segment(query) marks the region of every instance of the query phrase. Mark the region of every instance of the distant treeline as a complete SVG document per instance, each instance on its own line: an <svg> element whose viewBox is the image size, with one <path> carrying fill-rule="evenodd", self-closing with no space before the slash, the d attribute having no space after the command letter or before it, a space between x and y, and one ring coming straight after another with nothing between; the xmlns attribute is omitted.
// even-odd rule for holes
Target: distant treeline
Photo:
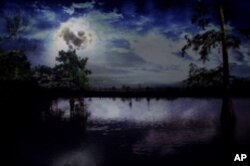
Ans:
<svg viewBox="0 0 250 166"><path fill-rule="evenodd" d="M19 93L18 96L24 96L30 94L34 96L40 97L45 96L43 97L55 98L62 97L66 98L75 97L115 97L130 98L136 97L159 98L167 98L190 97L214 97L219 98L222 96L222 92L221 87L192 87L194 88L186 87L175 87L153 88L145 88L137 89L139 88L122 89L104 88L106 89L98 88L99 89L93 88L81 90L77 90L57 88L49 89L39 87L31 86L27 87L24 84L22 88L17 88L16 90L12 89L12 93L10 94L16 95L16 93ZM250 97L250 87L246 85L247 86L237 86L239 85L231 87L230 93L232 97ZM31 92L27 90L33 89Z"/></svg>

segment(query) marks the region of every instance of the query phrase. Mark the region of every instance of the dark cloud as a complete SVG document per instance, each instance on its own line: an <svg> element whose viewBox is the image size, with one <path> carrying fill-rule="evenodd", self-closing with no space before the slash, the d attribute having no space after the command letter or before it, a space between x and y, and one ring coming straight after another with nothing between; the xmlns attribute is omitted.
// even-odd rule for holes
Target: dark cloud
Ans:
<svg viewBox="0 0 250 166"><path fill-rule="evenodd" d="M233 51L233 52L232 56L234 60L241 62L244 61L244 57L243 53L238 50L237 50Z"/></svg>
<svg viewBox="0 0 250 166"><path fill-rule="evenodd" d="M144 64L145 62L141 57L133 53L134 52L120 53L115 51L112 51L108 52L107 58L106 56L108 62L113 66L128 67L136 66Z"/></svg>
<svg viewBox="0 0 250 166"><path fill-rule="evenodd" d="M42 61L44 57L43 56L45 48L45 43L43 40L31 39L21 38L20 38L13 40L9 40L1 44L0 49L11 50L22 50L26 53L27 57L30 61L32 65L37 65L41 64Z"/></svg>
<svg viewBox="0 0 250 166"><path fill-rule="evenodd" d="M108 66L109 65L93 64L90 63L87 65L89 69L94 73L92 73L95 77L95 74L100 75L104 75L104 76L108 74L110 75L119 74L128 74L129 71L123 68L123 69L118 67L114 67L110 65Z"/></svg>
<svg viewBox="0 0 250 166"><path fill-rule="evenodd" d="M173 52L173 54L188 61L195 61L195 59L191 56L188 54L186 52L184 56L183 54L180 50L179 52ZM196 59L196 61L197 61L197 60Z"/></svg>
<svg viewBox="0 0 250 166"><path fill-rule="evenodd" d="M8 40L1 43L0 48L3 49L9 50L13 50L17 49L27 51L34 51L38 49L40 50L38 51L41 51L40 48L43 43L43 41L34 39L18 38L16 39Z"/></svg>
<svg viewBox="0 0 250 166"><path fill-rule="evenodd" d="M174 40L178 40L181 38L179 36L180 32L171 30L167 31L163 33L165 34L167 38Z"/></svg>
<svg viewBox="0 0 250 166"><path fill-rule="evenodd" d="M250 66L246 65L235 65L231 67L231 74L238 77L242 77L249 78L250 80L250 75L249 70L250 72Z"/></svg>
<svg viewBox="0 0 250 166"><path fill-rule="evenodd" d="M130 45L128 41L124 39L116 39L111 41L112 45L115 45L116 47L125 48L129 49L130 47Z"/></svg>
<svg viewBox="0 0 250 166"><path fill-rule="evenodd" d="M49 30L55 27L56 27L57 23L56 25L55 22L47 21L49 20L40 19L39 21L35 22L36 23L32 26L37 27L38 30Z"/></svg>
<svg viewBox="0 0 250 166"><path fill-rule="evenodd" d="M112 48L106 53L106 59L112 66L129 67L141 65L145 63L144 59L137 55L133 52L131 51L131 47L129 42L125 39L113 39L108 46L108 47Z"/></svg>

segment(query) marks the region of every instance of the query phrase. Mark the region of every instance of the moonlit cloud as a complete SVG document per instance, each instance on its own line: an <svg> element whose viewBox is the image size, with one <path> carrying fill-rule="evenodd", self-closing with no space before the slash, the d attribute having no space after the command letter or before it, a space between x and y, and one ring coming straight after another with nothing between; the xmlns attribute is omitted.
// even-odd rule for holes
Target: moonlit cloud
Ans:
<svg viewBox="0 0 250 166"><path fill-rule="evenodd" d="M73 4L69 7L63 6L63 8L64 12L70 15L73 15L74 14L76 9L93 9L96 2L94 1L90 1L92 2L78 3L71 3Z"/></svg>
<svg viewBox="0 0 250 166"><path fill-rule="evenodd" d="M41 13L45 19L47 19L49 21L54 21L56 18L56 14L52 11L48 9L39 9L38 12L42 12Z"/></svg>
<svg viewBox="0 0 250 166"><path fill-rule="evenodd" d="M32 5L34 9L34 10L37 14L36 18L43 20L50 21L55 21L56 17L56 13L48 6L42 5L37 2L36 2Z"/></svg>

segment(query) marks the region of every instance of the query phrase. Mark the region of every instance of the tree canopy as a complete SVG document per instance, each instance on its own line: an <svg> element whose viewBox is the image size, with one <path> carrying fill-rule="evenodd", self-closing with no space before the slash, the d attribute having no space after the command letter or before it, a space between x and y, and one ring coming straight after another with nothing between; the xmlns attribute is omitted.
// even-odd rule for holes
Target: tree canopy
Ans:
<svg viewBox="0 0 250 166"><path fill-rule="evenodd" d="M191 49L195 51L200 55L200 59L204 62L208 61L211 50L216 48L221 49L220 45L224 39L223 38L221 29L209 29L209 24L211 23L212 17L211 13L209 13L208 5L202 1L199 1L194 9L194 11L191 20L192 23L200 27L203 31L194 35L193 37L185 36L187 43L182 49L183 57L186 53L186 50ZM239 48L240 43L240 39L236 34L235 32L226 30L226 45L227 49L230 48Z"/></svg>
<svg viewBox="0 0 250 166"><path fill-rule="evenodd" d="M52 68L46 66L42 66L36 67L35 77L36 77L40 85L47 88L58 88L71 89L75 90L84 89L88 87L88 75L91 74L91 70L86 69L86 65L88 60L88 58L82 58L78 56L77 55L75 50L71 50L65 51L61 50L56 58L57 64Z"/></svg>
<svg viewBox="0 0 250 166"><path fill-rule="evenodd" d="M31 69L29 61L28 61L26 56L23 52L19 51L0 51L0 74L1 72L0 79L2 81L29 81L31 78Z"/></svg>
<svg viewBox="0 0 250 166"><path fill-rule="evenodd" d="M56 75L55 81L59 83L59 88L60 86L65 87L69 87L73 89L76 89L81 88L79 89L86 88L88 85L88 80L87 75L91 74L91 71L86 69L86 65L88 60L88 58L82 58L78 56L77 55L75 50L69 50L66 52L62 50L63 51L59 51L59 56L55 59L58 63L54 68Z"/></svg>

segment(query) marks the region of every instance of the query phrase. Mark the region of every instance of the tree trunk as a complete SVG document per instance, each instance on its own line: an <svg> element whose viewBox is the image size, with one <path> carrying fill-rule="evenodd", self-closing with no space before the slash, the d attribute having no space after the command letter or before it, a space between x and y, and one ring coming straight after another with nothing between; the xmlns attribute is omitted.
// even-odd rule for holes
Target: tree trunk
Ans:
<svg viewBox="0 0 250 166"><path fill-rule="evenodd" d="M235 120L235 119L232 102L230 95L229 80L229 64L228 60L227 43L227 36L225 28L225 23L223 6L221 4L219 9L220 13L220 20L222 43L223 64L223 97L222 102L221 121L222 125L224 125L229 126L234 124Z"/></svg>

